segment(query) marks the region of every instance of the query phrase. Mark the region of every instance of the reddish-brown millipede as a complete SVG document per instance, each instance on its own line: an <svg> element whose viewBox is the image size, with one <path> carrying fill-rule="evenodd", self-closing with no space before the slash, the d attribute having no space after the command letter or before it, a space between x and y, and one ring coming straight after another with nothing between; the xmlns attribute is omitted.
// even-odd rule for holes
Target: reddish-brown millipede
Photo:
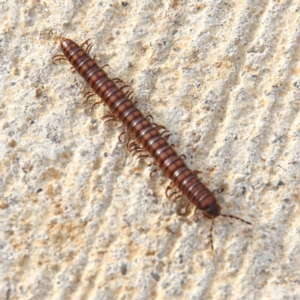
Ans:
<svg viewBox="0 0 300 300"><path fill-rule="evenodd" d="M117 86L116 83L124 83L118 78L110 79L103 70L104 65L100 68L92 58L88 54L92 46L87 40L80 46L70 39L60 37L60 45L64 55L57 55L53 57L53 61L64 60L68 60L79 74L85 79L88 84L101 99L99 102L94 103L93 107L99 103L104 103L110 108L110 114L104 117L110 120L121 120L130 136L127 143L127 148L135 154L142 153L137 157L144 157L151 156L154 160L154 164L158 166L172 182L166 189L167 198L176 200L182 196L186 196L190 202L195 205L195 211L198 209L203 211L204 217L212 219L212 223L210 231L211 246L213 250L212 234L214 219L219 216L222 216L236 219L251 225L251 223L233 215L225 214L221 214L221 208L213 194L200 181L197 177L197 173L190 170L186 165L182 156L178 155L171 145L168 144L167 139L169 136L168 132L164 126L157 125L149 120L149 116L145 117L135 106L131 100L131 92L122 92L128 85ZM175 187L179 190L168 194L168 191ZM90 97L94 93L88 93L86 97Z"/></svg>

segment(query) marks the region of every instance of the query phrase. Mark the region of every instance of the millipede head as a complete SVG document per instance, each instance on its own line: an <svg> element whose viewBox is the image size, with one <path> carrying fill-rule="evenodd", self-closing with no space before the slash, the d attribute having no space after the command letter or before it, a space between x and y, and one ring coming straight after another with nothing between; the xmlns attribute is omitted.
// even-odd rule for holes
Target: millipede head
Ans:
<svg viewBox="0 0 300 300"><path fill-rule="evenodd" d="M205 210L203 212L203 216L209 219L214 219L219 216L221 215L221 206L216 202L215 201L214 205L213 205L209 207Z"/></svg>

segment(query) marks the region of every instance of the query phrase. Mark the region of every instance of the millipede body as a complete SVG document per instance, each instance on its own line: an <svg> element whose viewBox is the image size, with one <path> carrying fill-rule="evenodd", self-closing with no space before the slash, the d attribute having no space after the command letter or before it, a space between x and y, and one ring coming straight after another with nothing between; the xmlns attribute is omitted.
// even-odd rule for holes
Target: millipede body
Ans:
<svg viewBox="0 0 300 300"><path fill-rule="evenodd" d="M65 57L85 80L94 91L110 109L110 116L121 121L124 125L131 138L135 138L137 144L153 158L155 163L165 174L172 181L174 186L180 191L182 196L186 196L190 202L196 206L196 209L202 210L205 217L213 219L221 215L241 220L241 221L252 224L234 216L221 214L221 208L213 194L200 182L195 173L187 167L182 157L177 154L173 147L169 144L167 140L159 131L157 124L153 123L138 110L129 97L123 90L116 85L117 81L109 78L103 69L99 67L93 59L88 54L91 44L86 44L88 48L84 50L82 46L77 45L74 41L66 38L60 38L60 45ZM63 55L57 55L54 60L59 60L64 59Z"/></svg>

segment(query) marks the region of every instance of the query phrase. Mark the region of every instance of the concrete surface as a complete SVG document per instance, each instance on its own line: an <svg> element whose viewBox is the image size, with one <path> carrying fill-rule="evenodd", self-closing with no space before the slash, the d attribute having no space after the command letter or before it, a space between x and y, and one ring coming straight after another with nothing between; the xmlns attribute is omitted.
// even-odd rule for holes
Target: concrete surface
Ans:
<svg viewBox="0 0 300 300"><path fill-rule="evenodd" d="M286 299L300 299L300 220L299 216L300 126L300 4L297 0L285 1L178 1L16 1L0 1L0 74L0 223L0 299ZM180 154L185 153L190 168L199 170L203 181L219 197L224 213L231 213L252 222L253 227L227 218L217 218L214 233L215 254L210 249L209 233L211 222L203 219L201 214L196 218L191 209L189 217L179 216L184 200L174 204L167 200L164 193L168 180L159 172L150 180L150 160L136 160L117 139L123 127L119 124L105 124L101 119L106 109L100 105L92 114L90 109L94 100L84 103L82 95L89 90L84 81L65 64L53 64L51 58L60 52L55 36L65 36L80 43L90 37L100 64L109 63L108 73L112 77L119 77L132 86L138 106L145 114L151 114L156 122L165 126L174 134L170 139Z"/></svg>

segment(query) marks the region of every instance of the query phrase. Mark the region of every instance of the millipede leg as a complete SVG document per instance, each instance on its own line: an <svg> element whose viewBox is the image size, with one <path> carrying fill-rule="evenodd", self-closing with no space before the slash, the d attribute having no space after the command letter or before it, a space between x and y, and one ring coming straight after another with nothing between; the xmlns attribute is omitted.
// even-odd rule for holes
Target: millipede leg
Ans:
<svg viewBox="0 0 300 300"><path fill-rule="evenodd" d="M182 197L182 193L179 191L175 191L177 192L173 192L170 196L170 200L173 202L176 202L178 199ZM177 194L181 194L179 195L172 199L173 196Z"/></svg>
<svg viewBox="0 0 300 300"><path fill-rule="evenodd" d="M90 52L93 46L93 45L94 44L89 42L90 39L87 40L80 45L81 49L82 47L84 51L88 54L90 54ZM93 57L93 59L94 61L96 57L96 53Z"/></svg>
<svg viewBox="0 0 300 300"><path fill-rule="evenodd" d="M53 62L62 61L62 60L65 61L68 59L64 56L65 55L59 54L52 57Z"/></svg>
<svg viewBox="0 0 300 300"><path fill-rule="evenodd" d="M197 175L201 173L203 172L196 170L195 170L192 172L196 175Z"/></svg>
<svg viewBox="0 0 300 300"><path fill-rule="evenodd" d="M173 135L174 134L169 134L165 136L162 137L166 140L168 140L169 137Z"/></svg>
<svg viewBox="0 0 300 300"><path fill-rule="evenodd" d="M103 117L100 118L103 119L110 118L114 117L115 119L115 115L111 114L113 113L108 113L108 114L103 116Z"/></svg>
<svg viewBox="0 0 300 300"><path fill-rule="evenodd" d="M131 95L135 93L132 91L127 91L126 90L125 95L129 100L132 100L132 96Z"/></svg>
<svg viewBox="0 0 300 300"><path fill-rule="evenodd" d="M143 149L138 142L139 141L135 141L130 143L128 148L129 152L131 152L136 149Z"/></svg>
<svg viewBox="0 0 300 300"><path fill-rule="evenodd" d="M125 84L125 85L122 86L118 89L121 90L122 90L128 87L130 87L130 86Z"/></svg>
<svg viewBox="0 0 300 300"><path fill-rule="evenodd" d="M132 152L134 150L139 150L143 149L137 141L135 142L130 143L130 144L127 148L129 152Z"/></svg>
<svg viewBox="0 0 300 300"><path fill-rule="evenodd" d="M103 123L107 124L109 122L113 122L111 121L115 122L119 121L118 118L114 117L111 117L111 119L108 119Z"/></svg>
<svg viewBox="0 0 300 300"><path fill-rule="evenodd" d="M172 192L169 196L169 200L170 199L175 195L181 192L177 191L174 191L176 192Z"/></svg>
<svg viewBox="0 0 300 300"><path fill-rule="evenodd" d="M181 216L187 216L188 214L188 209L191 204L190 202L186 205L185 210L185 212L183 213L177 213Z"/></svg>
<svg viewBox="0 0 300 300"><path fill-rule="evenodd" d="M93 46L93 44L91 43L86 45L88 46L87 47L85 51L87 51L85 52L89 54L91 49Z"/></svg>
<svg viewBox="0 0 300 300"><path fill-rule="evenodd" d="M154 162L147 164L148 167L155 165L155 166L158 165Z"/></svg>
<svg viewBox="0 0 300 300"><path fill-rule="evenodd" d="M196 214L198 210L197 206L195 206L194 211L194 216L197 216L197 214Z"/></svg>
<svg viewBox="0 0 300 300"><path fill-rule="evenodd" d="M159 171L159 168L155 168L157 169L152 170L150 174L150 178L152 179L152 175L158 171Z"/></svg>
<svg viewBox="0 0 300 300"><path fill-rule="evenodd" d="M119 142L121 143L122 141L121 140L121 136L125 134L127 131L125 130L122 132L121 133L118 137Z"/></svg>
<svg viewBox="0 0 300 300"><path fill-rule="evenodd" d="M85 92L83 99L85 100L83 102L85 103L86 102L92 97L96 95L94 92L87 92L86 94Z"/></svg>
<svg viewBox="0 0 300 300"><path fill-rule="evenodd" d="M165 129L167 130L165 130L162 132L161 133L162 136L167 133L170 133L169 130Z"/></svg>
<svg viewBox="0 0 300 300"><path fill-rule="evenodd" d="M134 147L133 147L130 152L135 152L133 155L133 156L137 153L146 152L142 147L138 146Z"/></svg>
<svg viewBox="0 0 300 300"><path fill-rule="evenodd" d="M109 113L109 114L102 117L101 118L102 120L107 119L109 119L105 121L105 124L111 121L118 121L118 118L113 115L114 114Z"/></svg>
<svg viewBox="0 0 300 300"><path fill-rule="evenodd" d="M113 83L124 83L124 81L119 78L114 78L110 79L115 82Z"/></svg>
<svg viewBox="0 0 300 300"><path fill-rule="evenodd" d="M140 147L135 147L134 150L133 148L131 152L134 152L133 156L137 153L145 152L146 151L142 148Z"/></svg>
<svg viewBox="0 0 300 300"><path fill-rule="evenodd" d="M181 192L180 195L179 195L170 201L176 202L178 199L182 198L183 194Z"/></svg>
<svg viewBox="0 0 300 300"><path fill-rule="evenodd" d="M130 141L135 138L131 135L130 135L126 144L126 147L130 152L129 147L130 143L131 145Z"/></svg>
<svg viewBox="0 0 300 300"><path fill-rule="evenodd" d="M143 149L137 149L139 150L135 150L133 154L133 158L136 154L141 153L145 153L147 152Z"/></svg>
<svg viewBox="0 0 300 300"><path fill-rule="evenodd" d="M171 182L166 189L165 194L168 199L170 199L168 193L168 191L174 188L174 184L175 183Z"/></svg>
<svg viewBox="0 0 300 300"><path fill-rule="evenodd" d="M186 160L186 156L187 155L183 154L178 157L180 157L184 159L185 160Z"/></svg>
<svg viewBox="0 0 300 300"><path fill-rule="evenodd" d="M156 123L152 123L156 125L157 126L154 126L156 130L160 131L158 130L162 129L167 130L168 131L166 127L161 125L157 125Z"/></svg>
<svg viewBox="0 0 300 300"><path fill-rule="evenodd" d="M153 120L153 116L149 114L150 115L148 115L144 118L149 119ZM152 124L153 126L153 123Z"/></svg>
<svg viewBox="0 0 300 300"><path fill-rule="evenodd" d="M89 40L91 39L87 39L87 40L83 42L80 46L82 48L83 48L86 53L89 54L90 51L93 45L93 43L89 43ZM86 45L86 49L85 47Z"/></svg>
<svg viewBox="0 0 300 300"><path fill-rule="evenodd" d="M89 43L87 42L91 39L87 39L87 40L80 44L79 47L82 48L86 45Z"/></svg>
<svg viewBox="0 0 300 300"><path fill-rule="evenodd" d="M102 104L103 102L103 100L102 100L100 101L99 101L93 104L91 108L91 111L93 111L94 107L99 104Z"/></svg>
<svg viewBox="0 0 300 300"><path fill-rule="evenodd" d="M100 67L102 69L106 67L109 67L109 64L105 64Z"/></svg>
<svg viewBox="0 0 300 300"><path fill-rule="evenodd" d="M146 155L140 155L136 158L138 159L143 158L147 158L152 157L148 154L144 154Z"/></svg>
<svg viewBox="0 0 300 300"><path fill-rule="evenodd" d="M136 141L131 141L133 142L128 143L128 149L129 149L133 146L139 145L139 142L135 140Z"/></svg>
<svg viewBox="0 0 300 300"><path fill-rule="evenodd" d="M143 149L144 149L140 144L138 141L134 141L129 144L128 145L127 150L128 148L129 152L133 151L135 149L140 149L138 150Z"/></svg>

